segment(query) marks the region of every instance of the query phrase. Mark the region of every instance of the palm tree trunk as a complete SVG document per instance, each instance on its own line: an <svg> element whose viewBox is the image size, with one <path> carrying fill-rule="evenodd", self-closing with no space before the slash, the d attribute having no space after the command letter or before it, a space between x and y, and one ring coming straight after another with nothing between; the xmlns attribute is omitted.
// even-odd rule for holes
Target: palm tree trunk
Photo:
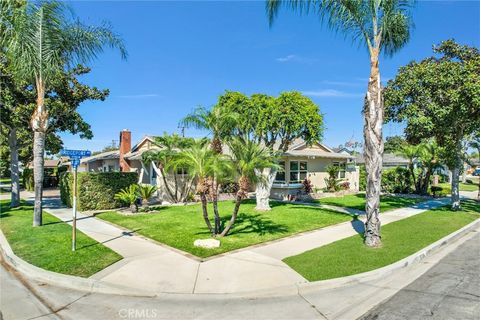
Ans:
<svg viewBox="0 0 480 320"><path fill-rule="evenodd" d="M20 183L18 162L18 150L17 135L16 128L12 126L12 128L10 128L8 137L10 154L11 158L10 160L11 182L11 201L10 206L11 208L18 207L20 202Z"/></svg>
<svg viewBox="0 0 480 320"><path fill-rule="evenodd" d="M162 180L164 184L166 190L173 202L177 202L175 197L168 184L164 170L162 165L160 163L159 168L159 170L161 174L162 178Z"/></svg>
<svg viewBox="0 0 480 320"><path fill-rule="evenodd" d="M206 193L201 191L200 196L202 204L202 208L203 216L205 222L209 230L212 234L213 236L213 230L208 216L207 205L207 200Z"/></svg>
<svg viewBox="0 0 480 320"><path fill-rule="evenodd" d="M44 168L44 161L45 139L46 133L39 131L34 131L34 145L33 152L34 156L33 160L34 182L34 190L35 194L34 211L33 226L42 226L42 206L43 190Z"/></svg>
<svg viewBox="0 0 480 320"><path fill-rule="evenodd" d="M256 205L255 209L259 211L268 211L272 209L269 205L269 199L274 180L276 175L277 171L269 168L266 168L261 171L257 172L257 175L261 175L265 181L262 183L257 183L256 188Z"/></svg>
<svg viewBox="0 0 480 320"><path fill-rule="evenodd" d="M244 191L240 191L240 190L237 192L235 206L230 220L228 224L225 228L220 235L222 237L227 236L230 231L236 220L244 193Z"/></svg>
<svg viewBox="0 0 480 320"><path fill-rule="evenodd" d="M217 183L215 178L213 178L211 183L210 186L210 193L212 198L214 213L214 231L215 235L219 234L221 226L220 225L220 218L218 210L218 188Z"/></svg>
<svg viewBox="0 0 480 320"><path fill-rule="evenodd" d="M372 247L378 247L381 245L380 226L381 226L379 217L380 207L381 178L384 146L383 144L382 129L384 114L380 79L378 55L379 49L373 49L371 60L371 70L363 113L364 113L364 134L365 144L364 153L367 177L366 196L366 204L365 208L367 220L365 224L365 245Z"/></svg>

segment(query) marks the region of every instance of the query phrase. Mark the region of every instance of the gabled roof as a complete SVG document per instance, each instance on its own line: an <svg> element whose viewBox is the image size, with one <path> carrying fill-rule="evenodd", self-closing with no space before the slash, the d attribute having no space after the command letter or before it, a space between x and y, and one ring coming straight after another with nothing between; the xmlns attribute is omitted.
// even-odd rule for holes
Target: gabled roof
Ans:
<svg viewBox="0 0 480 320"><path fill-rule="evenodd" d="M390 153L384 153L383 156L383 164L386 165L405 165L409 164L409 160L403 157ZM359 164L364 164L365 162L363 154L360 154L356 156L356 163Z"/></svg>
<svg viewBox="0 0 480 320"><path fill-rule="evenodd" d="M146 135L136 144L131 148L131 152L133 152L137 150L140 147L147 141L154 143L155 136L150 136Z"/></svg>
<svg viewBox="0 0 480 320"><path fill-rule="evenodd" d="M99 160L115 159L119 159L120 158L120 154L119 150L112 150L114 151L109 151L100 153L89 157L83 158L81 159L81 163L86 163Z"/></svg>
<svg viewBox="0 0 480 320"><path fill-rule="evenodd" d="M325 145L319 142L315 143L311 145L307 145L306 142L298 138L287 151L283 155L290 156L297 156L318 157L323 158L346 159L353 159L353 156L345 154L338 153L333 151L332 149Z"/></svg>

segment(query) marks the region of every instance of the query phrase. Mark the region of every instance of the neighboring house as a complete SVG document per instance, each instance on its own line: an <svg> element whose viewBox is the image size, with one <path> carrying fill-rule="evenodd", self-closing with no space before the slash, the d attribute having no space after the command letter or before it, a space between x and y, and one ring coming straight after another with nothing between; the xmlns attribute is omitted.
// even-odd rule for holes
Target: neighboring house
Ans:
<svg viewBox="0 0 480 320"><path fill-rule="evenodd" d="M384 153L383 158L383 169L387 169L391 168L398 167L408 168L409 164L409 160L403 157L394 154L388 153ZM358 156L357 154L355 161L357 165L365 165L365 162L363 154L359 154Z"/></svg>
<svg viewBox="0 0 480 320"><path fill-rule="evenodd" d="M332 151L338 153L346 155L354 155L355 153L355 151L353 150L351 150L346 147L338 147L336 148L332 148Z"/></svg>
<svg viewBox="0 0 480 320"><path fill-rule="evenodd" d="M296 140L288 151L284 153L283 158L280 164L284 169L278 172L272 190L272 198L284 198L291 194L296 195L303 187L302 182L307 176L315 188L325 188L325 180L328 176L325 168L330 165L340 166L338 179L348 181L352 190L358 190L359 182L359 172L355 165L354 156L348 154L338 153L320 143L309 146L301 140ZM78 170L92 172L108 172L112 171L135 172L139 173L139 182L159 186L159 196L168 201L163 182L159 169L152 163L142 163L142 153L148 150L160 150L159 146L154 143L154 137L146 136L131 148L131 132L124 129L120 134L120 146L119 150L105 152L89 157L81 159L81 163ZM174 174L181 185L186 179L187 171L180 170ZM173 178L169 177L167 183L172 183Z"/></svg>
<svg viewBox="0 0 480 320"><path fill-rule="evenodd" d="M46 188L53 187L57 187L58 185L58 168L61 163L61 159L45 159L44 162L44 177L43 186ZM33 164L29 163L27 167L32 170L33 170Z"/></svg>

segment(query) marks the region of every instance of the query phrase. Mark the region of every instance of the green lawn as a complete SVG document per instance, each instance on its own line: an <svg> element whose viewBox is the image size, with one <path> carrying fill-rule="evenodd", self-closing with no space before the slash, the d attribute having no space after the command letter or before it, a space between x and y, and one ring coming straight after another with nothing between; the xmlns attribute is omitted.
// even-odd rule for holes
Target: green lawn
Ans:
<svg viewBox="0 0 480 320"><path fill-rule="evenodd" d="M194 247L193 244L196 239L208 239L210 235L203 219L200 204L184 206L161 207L158 213L133 215L127 216L114 212L100 213L97 217L111 222L168 245L200 257L207 257L271 240L280 238L304 231L312 230L346 221L350 221L352 217L348 215L310 206L272 202L272 210L268 212L258 212L254 211L255 203L251 201L245 201L240 208L239 215L232 231L227 237L218 239L222 242L220 248L208 249ZM230 217L234 203L230 201L219 202L219 210L224 224ZM213 211L210 207L209 212L213 216Z"/></svg>
<svg viewBox="0 0 480 320"><path fill-rule="evenodd" d="M477 191L478 189L478 184L474 183L475 184L460 183L459 185L460 191ZM450 194L451 192L451 184L449 183L440 183L439 186L443 188L442 193L443 194Z"/></svg>
<svg viewBox="0 0 480 320"><path fill-rule="evenodd" d="M316 203L352 208L357 209L364 211L365 209L365 194L359 192L359 194L340 196L342 197L329 197L317 199L315 201ZM381 196L380 211L383 212L390 210L413 205L427 200L420 198L408 198L396 196L384 195L386 196Z"/></svg>
<svg viewBox="0 0 480 320"><path fill-rule="evenodd" d="M463 211L457 212L450 211L445 207L425 212L412 217L385 225L382 229L382 237L383 247L376 249L368 248L363 243L363 235L354 236L308 251L296 256L289 257L284 260L288 265L310 281L322 280L346 276L373 270L391 264L416 252L447 235L457 230L480 217L480 205L472 201L463 201Z"/></svg>
<svg viewBox="0 0 480 320"><path fill-rule="evenodd" d="M11 183L11 179L9 178L0 178L0 183L3 184L9 184Z"/></svg>
<svg viewBox="0 0 480 320"><path fill-rule="evenodd" d="M39 227L32 227L32 219L33 211L32 206L22 203L21 208L9 209L9 201L0 201L1 210L0 219L0 228L8 240L15 254L33 265L52 271L65 274L88 277L123 258L113 251L77 230L77 252L71 252L71 238L72 230L70 226L49 214L44 212L43 217L44 226Z"/></svg>

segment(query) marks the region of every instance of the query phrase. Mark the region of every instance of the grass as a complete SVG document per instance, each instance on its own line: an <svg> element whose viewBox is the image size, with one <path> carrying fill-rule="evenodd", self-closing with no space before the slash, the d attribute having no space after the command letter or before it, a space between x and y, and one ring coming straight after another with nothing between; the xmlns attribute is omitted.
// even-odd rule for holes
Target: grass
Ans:
<svg viewBox="0 0 480 320"><path fill-rule="evenodd" d="M478 183L468 184L470 183L460 183L459 186L460 191L477 191L478 189ZM440 183L439 186L443 188L442 193L446 194L450 194L451 192L451 184L449 183Z"/></svg>
<svg viewBox="0 0 480 320"><path fill-rule="evenodd" d="M446 207L428 211L387 225L382 228L382 247L375 249L366 247L363 243L363 236L359 235L346 238L324 246L284 259L288 265L310 281L315 281L341 277L369 271L391 264L416 252L447 235L457 230L480 217L480 205L472 201L463 201L463 211L453 212Z"/></svg>
<svg viewBox="0 0 480 320"><path fill-rule="evenodd" d="M43 227L32 227L33 207L22 202L20 207L13 209L9 209L9 201L0 201L1 210L0 219L0 227L7 239L15 254L26 261L40 268L60 273L84 277L88 277L123 258L113 251L77 230L77 248L76 252L71 252L71 241L72 227L66 223L47 213L43 212Z"/></svg>
<svg viewBox="0 0 480 320"><path fill-rule="evenodd" d="M114 212L100 213L97 217L134 231L145 236L199 257L207 257L271 240L288 236L297 233L316 229L346 221L350 221L352 216L310 206L271 202L272 210L268 212L258 212L254 210L255 205L254 201L244 201L240 208L238 219L228 237L220 238L221 244L219 248L211 249L206 249L192 246L196 239L208 239L210 235L203 219L200 204L184 206L168 206L160 207L158 213L151 214L131 215L127 216ZM229 220L234 205L233 201L224 201L219 203L219 209L223 225ZM209 208L210 216L214 210Z"/></svg>
<svg viewBox="0 0 480 320"><path fill-rule="evenodd" d="M317 199L314 201L321 204L352 208L364 211L365 209L365 194L359 192L359 194L340 196L342 197L329 197ZM420 198L410 198L395 196L385 195L381 196L380 211L383 212L403 207L410 206L415 204L427 200Z"/></svg>
<svg viewBox="0 0 480 320"><path fill-rule="evenodd" d="M11 183L11 179L9 178L0 178L0 183L3 184L9 184Z"/></svg>

